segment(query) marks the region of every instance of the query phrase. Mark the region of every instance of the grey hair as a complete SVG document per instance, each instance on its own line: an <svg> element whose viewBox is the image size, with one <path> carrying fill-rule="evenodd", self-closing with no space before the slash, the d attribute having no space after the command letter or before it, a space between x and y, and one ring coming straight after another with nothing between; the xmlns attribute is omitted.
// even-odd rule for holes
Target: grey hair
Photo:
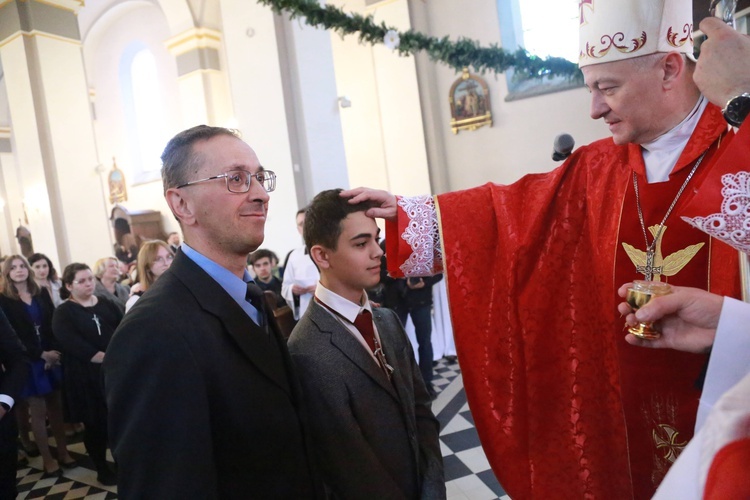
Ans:
<svg viewBox="0 0 750 500"><path fill-rule="evenodd" d="M648 69L656 65L664 57L670 53L666 52L657 52L654 53L630 59L634 67L638 70ZM683 53L679 53L685 63L688 70L694 68L695 62L688 57Z"/></svg>
<svg viewBox="0 0 750 500"><path fill-rule="evenodd" d="M161 156L162 164L161 174L163 183L163 189L165 193L170 188L176 187L187 183L191 172L196 172L204 162L203 154L193 152L193 146L197 141L207 140L220 135L228 135L239 139L240 135L238 131L222 127L216 127L204 125L199 125L179 133L170 140Z"/></svg>

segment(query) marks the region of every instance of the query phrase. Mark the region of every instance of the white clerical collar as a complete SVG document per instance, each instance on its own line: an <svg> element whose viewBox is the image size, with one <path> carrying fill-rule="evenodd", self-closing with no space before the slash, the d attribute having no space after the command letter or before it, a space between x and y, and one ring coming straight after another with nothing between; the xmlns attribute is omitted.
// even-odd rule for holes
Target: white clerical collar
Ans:
<svg viewBox="0 0 750 500"><path fill-rule="evenodd" d="M364 301L364 305L357 304L343 297L328 289L319 282L318 282L315 293L315 296L328 307L352 323L356 320L357 316L365 309L372 313L372 308L366 294L363 290Z"/></svg>
<svg viewBox="0 0 750 500"><path fill-rule="evenodd" d="M648 181L650 183L667 181L675 165L698 123L708 103L707 99L701 95L691 112L675 127L651 142L641 144Z"/></svg>

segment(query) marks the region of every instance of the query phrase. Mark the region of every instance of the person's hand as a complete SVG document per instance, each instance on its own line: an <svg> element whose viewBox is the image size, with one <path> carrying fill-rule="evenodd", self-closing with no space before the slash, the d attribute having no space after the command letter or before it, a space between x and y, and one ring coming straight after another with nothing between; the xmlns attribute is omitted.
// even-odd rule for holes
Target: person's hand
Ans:
<svg viewBox="0 0 750 500"><path fill-rule="evenodd" d="M407 285L410 289L414 290L424 288L425 284L423 280L420 277L418 280L408 279L407 280Z"/></svg>
<svg viewBox="0 0 750 500"><path fill-rule="evenodd" d="M312 285L305 288L304 289L304 293L309 293L307 294L314 293L317 287L317 285Z"/></svg>
<svg viewBox="0 0 750 500"><path fill-rule="evenodd" d="M624 316L627 325L632 326L642 322L653 322L656 329L661 332L661 338L653 340L640 339L631 334L626 335L625 340L632 345L654 348L670 348L682 351L697 353L707 352L713 344L724 297L696 288L672 286L672 294L655 297L634 313L633 309L625 302L618 304L618 311ZM619 287L618 294L624 298L631 283Z"/></svg>
<svg viewBox="0 0 750 500"><path fill-rule="evenodd" d="M99 351L90 360L92 363L99 364L103 363L105 357L105 353L101 351Z"/></svg>
<svg viewBox="0 0 750 500"><path fill-rule="evenodd" d="M730 99L745 92L750 92L750 67L747 63L750 59L750 37L736 31L719 19L714 17L706 17L700 24L701 31L708 37L701 45L700 54L693 77L696 84L706 98L714 104L723 108Z"/></svg>
<svg viewBox="0 0 750 500"><path fill-rule="evenodd" d="M375 218L382 218L389 221L397 221L397 201L396 196L389 192L382 190L378 190L362 187L353 189L345 190L340 193L341 197L350 198L348 203L355 204L367 201L375 202L380 207L370 208L365 212L368 217Z"/></svg>
<svg viewBox="0 0 750 500"><path fill-rule="evenodd" d="M46 367L54 366L60 362L61 354L60 352L55 350L49 351L42 351L41 357L45 362L45 369L50 369Z"/></svg>
<svg viewBox="0 0 750 500"><path fill-rule="evenodd" d="M303 287L299 285L293 283L292 288L292 293L295 295L299 296L303 295L308 292L307 291L308 287Z"/></svg>

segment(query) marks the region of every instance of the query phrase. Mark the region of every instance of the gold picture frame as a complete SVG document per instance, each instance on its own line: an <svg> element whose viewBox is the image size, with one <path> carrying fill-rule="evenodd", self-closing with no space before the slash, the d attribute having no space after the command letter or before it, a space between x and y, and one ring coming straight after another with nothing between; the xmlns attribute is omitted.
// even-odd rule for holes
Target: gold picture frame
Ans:
<svg viewBox="0 0 750 500"><path fill-rule="evenodd" d="M127 201L127 188L124 174L117 166L115 158L113 157L112 169L108 176L109 198L110 204L115 204Z"/></svg>
<svg viewBox="0 0 750 500"><path fill-rule="evenodd" d="M451 113L451 129L455 135L461 130L475 130L485 125L492 126L492 121L489 90L486 82L478 76L470 74L468 68L464 68L461 77L454 82L450 89L449 98Z"/></svg>

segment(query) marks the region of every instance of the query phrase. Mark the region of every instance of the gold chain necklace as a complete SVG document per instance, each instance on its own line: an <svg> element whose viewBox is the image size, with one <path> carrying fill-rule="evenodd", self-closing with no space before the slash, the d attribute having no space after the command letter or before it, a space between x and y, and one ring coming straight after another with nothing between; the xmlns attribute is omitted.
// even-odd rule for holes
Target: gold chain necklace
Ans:
<svg viewBox="0 0 750 500"><path fill-rule="evenodd" d="M651 281L654 273L661 274L662 270L662 266L655 266L655 251L656 245L663 231L665 223L697 169L702 162L708 150L706 150L698 159L680 188L677 194L668 209L658 228L657 232L651 244L649 243L640 202L637 175L633 170L633 182L639 219L643 234L646 246L646 262L645 266L637 266L637 271L645 276L645 281Z"/></svg>

